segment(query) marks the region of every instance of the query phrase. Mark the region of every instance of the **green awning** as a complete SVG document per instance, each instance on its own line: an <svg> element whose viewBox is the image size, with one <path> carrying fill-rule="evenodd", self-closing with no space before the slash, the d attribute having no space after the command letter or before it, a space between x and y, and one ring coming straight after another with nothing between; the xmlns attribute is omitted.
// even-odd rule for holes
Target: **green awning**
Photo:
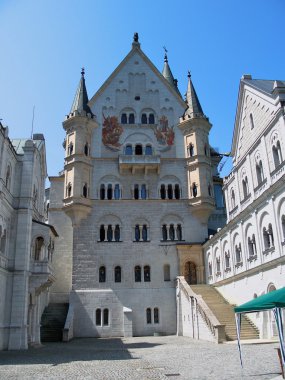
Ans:
<svg viewBox="0 0 285 380"><path fill-rule="evenodd" d="M248 302L234 308L235 313L247 313L259 311L272 309L276 307L281 308L285 308L285 287L282 288L277 290L276 290L258 297Z"/></svg>

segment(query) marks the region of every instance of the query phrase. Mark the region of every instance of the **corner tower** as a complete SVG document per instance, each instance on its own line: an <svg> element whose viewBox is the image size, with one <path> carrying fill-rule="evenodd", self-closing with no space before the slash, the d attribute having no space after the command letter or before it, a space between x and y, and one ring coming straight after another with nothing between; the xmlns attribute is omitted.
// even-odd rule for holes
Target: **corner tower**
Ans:
<svg viewBox="0 0 285 380"><path fill-rule="evenodd" d="M205 224L215 207L213 185L213 170L211 156L211 151L209 143L209 132L212 126L207 117L205 116L192 82L190 72L188 72L188 84L186 96L186 100L187 108L180 120L179 127L184 137L185 156L187 159L187 174L189 203L193 208L192 213L196 215Z"/></svg>
<svg viewBox="0 0 285 380"><path fill-rule="evenodd" d="M65 160L64 171L65 177L63 206L65 212L71 219L73 225L78 225L82 219L86 218L91 210L90 190L92 169L91 171L91 150L92 132L97 126L94 115L88 105L88 97L86 88L83 68L81 72L81 77L70 112L63 123L63 127L66 132L66 137L64 143L65 153Z"/></svg>

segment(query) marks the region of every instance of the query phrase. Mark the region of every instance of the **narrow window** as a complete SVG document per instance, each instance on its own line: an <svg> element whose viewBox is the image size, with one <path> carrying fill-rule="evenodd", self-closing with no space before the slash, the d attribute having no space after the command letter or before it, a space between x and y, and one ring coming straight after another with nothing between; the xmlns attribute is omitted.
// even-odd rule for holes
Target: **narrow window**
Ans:
<svg viewBox="0 0 285 380"><path fill-rule="evenodd" d="M96 309L96 326L101 326L101 309Z"/></svg>
<svg viewBox="0 0 285 380"><path fill-rule="evenodd" d="M174 225L172 224L170 224L169 231L169 239L172 241L176 240L175 239Z"/></svg>
<svg viewBox="0 0 285 380"><path fill-rule="evenodd" d="M100 241L104 241L105 239L105 230L104 225L101 225L100 228Z"/></svg>
<svg viewBox="0 0 285 380"><path fill-rule="evenodd" d="M208 186L208 195L211 196L212 196L212 189L210 183Z"/></svg>
<svg viewBox="0 0 285 380"><path fill-rule="evenodd" d="M135 118L133 113L130 113L129 116L129 124L134 124L135 122Z"/></svg>
<svg viewBox="0 0 285 380"><path fill-rule="evenodd" d="M5 256L6 244L6 230L4 230L2 236L0 240L0 250Z"/></svg>
<svg viewBox="0 0 285 380"><path fill-rule="evenodd" d="M89 154L89 146L87 142L84 147L84 153L87 157Z"/></svg>
<svg viewBox="0 0 285 380"><path fill-rule="evenodd" d="M116 282L121 282L121 268L120 266L116 266L114 270L115 283Z"/></svg>
<svg viewBox="0 0 285 380"><path fill-rule="evenodd" d="M231 191L231 204L233 210L235 207L235 193L233 189Z"/></svg>
<svg viewBox="0 0 285 380"><path fill-rule="evenodd" d="M68 155L72 155L73 153L73 143L70 143L68 147Z"/></svg>
<svg viewBox="0 0 285 380"><path fill-rule="evenodd" d="M269 239L269 243L270 247L274 247L274 239L272 226L273 225L269 224L268 231Z"/></svg>
<svg viewBox="0 0 285 380"><path fill-rule="evenodd" d="M250 121L251 129L255 128L254 127L254 122L252 113L250 113Z"/></svg>
<svg viewBox="0 0 285 380"><path fill-rule="evenodd" d="M113 237L113 234L112 225L108 225L107 232L107 238L108 242L111 242Z"/></svg>
<svg viewBox="0 0 285 380"><path fill-rule="evenodd" d="M194 156L194 146L191 142L188 146L188 154L190 157Z"/></svg>
<svg viewBox="0 0 285 380"><path fill-rule="evenodd" d="M145 149L145 155L152 155L152 146L151 145L147 145Z"/></svg>
<svg viewBox="0 0 285 380"><path fill-rule="evenodd" d="M248 195L248 181L247 176L242 180L243 194L243 195L245 199Z"/></svg>
<svg viewBox="0 0 285 380"><path fill-rule="evenodd" d="M204 152L207 157L208 154L208 148L206 143L204 146Z"/></svg>
<svg viewBox="0 0 285 380"><path fill-rule="evenodd" d="M118 242L120 241L120 226L117 224L115 227L114 236L115 234L115 241Z"/></svg>
<svg viewBox="0 0 285 380"><path fill-rule="evenodd" d="M252 241L249 236L248 238L248 251L249 257L254 256L253 242Z"/></svg>
<svg viewBox="0 0 285 380"><path fill-rule="evenodd" d="M137 184L135 184L134 189L134 199L139 199L139 185Z"/></svg>
<svg viewBox="0 0 285 380"><path fill-rule="evenodd" d="M147 124L147 116L144 112L141 117L141 123L143 124Z"/></svg>
<svg viewBox="0 0 285 380"><path fill-rule="evenodd" d="M216 258L216 263L217 273L220 273L221 271L220 262L220 258Z"/></svg>
<svg viewBox="0 0 285 380"><path fill-rule="evenodd" d="M270 248L270 242L269 235L265 227L263 229L263 234L264 246L265 250L269 248Z"/></svg>
<svg viewBox="0 0 285 380"><path fill-rule="evenodd" d="M285 241L285 215L282 215L281 220L282 229L283 237L283 241Z"/></svg>
<svg viewBox="0 0 285 380"><path fill-rule="evenodd" d="M158 324L159 322L159 310L156 306L156 308L154 308L154 324Z"/></svg>
<svg viewBox="0 0 285 380"><path fill-rule="evenodd" d="M99 269L99 282L101 283L106 282L106 271L105 266L101 266Z"/></svg>
<svg viewBox="0 0 285 380"><path fill-rule="evenodd" d="M125 113L124 112L121 116L121 124L127 124L127 114Z"/></svg>
<svg viewBox="0 0 285 380"><path fill-rule="evenodd" d="M241 246L236 245L235 247L236 259L236 263L240 263L241 261Z"/></svg>
<svg viewBox="0 0 285 380"><path fill-rule="evenodd" d="M146 186L147 185L143 184L141 186L141 199L146 199Z"/></svg>
<svg viewBox="0 0 285 380"><path fill-rule="evenodd" d="M143 225L142 232L142 239L143 241L147 241L148 237L147 236L147 225Z"/></svg>
<svg viewBox="0 0 285 380"><path fill-rule="evenodd" d="M132 155L132 145L127 145L125 149L125 154L128 155Z"/></svg>
<svg viewBox="0 0 285 380"><path fill-rule="evenodd" d="M149 115L149 124L154 124L155 122L154 115L155 114L151 113Z"/></svg>
<svg viewBox="0 0 285 380"><path fill-rule="evenodd" d="M175 184L174 193L175 199L180 199L180 189L178 184Z"/></svg>
<svg viewBox="0 0 285 380"><path fill-rule="evenodd" d="M10 190L11 174L11 169L9 165L7 168L6 174L6 178L5 181L6 187L9 191Z"/></svg>
<svg viewBox="0 0 285 380"><path fill-rule="evenodd" d="M135 266L135 282L141 282L141 267L139 266Z"/></svg>
<svg viewBox="0 0 285 380"><path fill-rule="evenodd" d="M120 188L119 184L116 184L115 186L114 193L114 197L116 200L120 199Z"/></svg>
<svg viewBox="0 0 285 380"><path fill-rule="evenodd" d="M168 199L173 199L173 189L171 184L169 184L168 187L167 191Z"/></svg>
<svg viewBox="0 0 285 380"><path fill-rule="evenodd" d="M67 187L67 196L70 197L71 197L72 193L72 186L70 182Z"/></svg>
<svg viewBox="0 0 285 380"><path fill-rule="evenodd" d="M257 181L258 185L262 183L264 179L263 169L262 162L260 159L259 163L256 164L256 169Z"/></svg>
<svg viewBox="0 0 285 380"><path fill-rule="evenodd" d="M177 227L177 240L181 241L182 239L182 228L181 224L178 224Z"/></svg>
<svg viewBox="0 0 285 380"><path fill-rule="evenodd" d="M104 309L103 314L103 325L105 326L109 325L109 311L108 309Z"/></svg>
<svg viewBox="0 0 285 380"><path fill-rule="evenodd" d="M39 238L36 238L35 242L34 259L36 261L38 261L44 258L42 256L42 252L44 245L44 239L41 237L37 237Z"/></svg>
<svg viewBox="0 0 285 380"><path fill-rule="evenodd" d="M162 227L162 240L166 241L167 239L167 226L164 224Z"/></svg>
<svg viewBox="0 0 285 380"><path fill-rule="evenodd" d="M208 267L209 272L209 276L212 276L212 264L210 261Z"/></svg>
<svg viewBox="0 0 285 380"><path fill-rule="evenodd" d="M144 282L150 282L151 278L150 273L150 266L144 266Z"/></svg>
<svg viewBox="0 0 285 380"><path fill-rule="evenodd" d="M142 145L138 144L135 146L135 155L142 155L143 153Z"/></svg>
<svg viewBox="0 0 285 380"><path fill-rule="evenodd" d="M165 186L166 185L162 184L160 190L161 199L166 199L166 191Z"/></svg>
<svg viewBox="0 0 285 380"><path fill-rule="evenodd" d="M105 199L105 185L103 184L101 184L100 189L100 199L103 200Z"/></svg>
<svg viewBox="0 0 285 380"><path fill-rule="evenodd" d="M151 324L152 323L151 312L151 308L147 308L146 311L146 320L147 324Z"/></svg>
<svg viewBox="0 0 285 380"><path fill-rule="evenodd" d="M136 242L140 241L140 230L139 225L136 225L135 228L135 241L138 241Z"/></svg>
<svg viewBox="0 0 285 380"><path fill-rule="evenodd" d="M85 183L83 187L83 197L87 198L88 192L87 184Z"/></svg>
<svg viewBox="0 0 285 380"><path fill-rule="evenodd" d="M282 161L282 156L280 143L278 140L275 147L274 145L272 148L272 154L273 152L274 165L276 169L281 163Z"/></svg>
<svg viewBox="0 0 285 380"><path fill-rule="evenodd" d="M197 197L197 186L194 182L192 186L192 191L193 197Z"/></svg>
<svg viewBox="0 0 285 380"><path fill-rule="evenodd" d="M165 264L163 269L164 271L164 281L170 281L170 266L169 264Z"/></svg>
<svg viewBox="0 0 285 380"><path fill-rule="evenodd" d="M229 253L225 252L225 263L226 269L229 269L230 267L230 258Z"/></svg>
<svg viewBox="0 0 285 380"><path fill-rule="evenodd" d="M108 184L107 191L107 199L110 200L112 199L112 194L113 196L112 192L113 194L112 184Z"/></svg>

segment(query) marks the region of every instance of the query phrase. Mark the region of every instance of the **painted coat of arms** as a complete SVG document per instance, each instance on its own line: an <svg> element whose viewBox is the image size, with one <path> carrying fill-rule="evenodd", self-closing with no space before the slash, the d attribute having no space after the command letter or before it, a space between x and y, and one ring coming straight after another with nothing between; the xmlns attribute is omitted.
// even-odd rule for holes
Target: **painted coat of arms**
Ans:
<svg viewBox="0 0 285 380"><path fill-rule="evenodd" d="M162 148L170 148L174 143L175 133L174 135L173 126L169 128L167 117L163 115L160 119L159 122L159 126L157 126L154 130L155 135L157 139L158 143L161 147Z"/></svg>
<svg viewBox="0 0 285 380"><path fill-rule="evenodd" d="M110 149L115 151L120 150L121 145L122 145L119 140L120 140L121 134L123 133L123 129L121 125L119 124L118 119L116 116L109 116L105 117L103 113L103 120L102 137L102 141L104 145Z"/></svg>

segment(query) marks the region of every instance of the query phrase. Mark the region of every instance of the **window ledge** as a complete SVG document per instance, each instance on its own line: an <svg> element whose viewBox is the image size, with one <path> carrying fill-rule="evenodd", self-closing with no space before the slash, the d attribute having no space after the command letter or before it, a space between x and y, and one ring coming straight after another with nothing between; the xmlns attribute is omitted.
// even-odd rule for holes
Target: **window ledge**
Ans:
<svg viewBox="0 0 285 380"><path fill-rule="evenodd" d="M184 238L183 240L176 240L178 239L174 240L165 240L161 239L160 242L168 243L175 242L185 242Z"/></svg>
<svg viewBox="0 0 285 380"><path fill-rule="evenodd" d="M258 260L257 259L257 255L250 255L247 261L250 262Z"/></svg>
<svg viewBox="0 0 285 380"><path fill-rule="evenodd" d="M275 249L275 247L273 246L269 248L268 248L263 251L263 255L268 255L268 254L273 252Z"/></svg>
<svg viewBox="0 0 285 380"><path fill-rule="evenodd" d="M242 261L235 264L236 269L237 268L238 268L243 266L243 262Z"/></svg>
<svg viewBox="0 0 285 380"><path fill-rule="evenodd" d="M238 208L238 205L236 205L233 209L229 211L229 214L231 214L235 212Z"/></svg>
<svg viewBox="0 0 285 380"><path fill-rule="evenodd" d="M116 241L105 241L97 240L98 243L122 243L123 241L122 240Z"/></svg>
<svg viewBox="0 0 285 380"><path fill-rule="evenodd" d="M258 184L254 189L254 193L255 192L261 188L261 187L267 183L267 179L266 178Z"/></svg>
<svg viewBox="0 0 285 380"><path fill-rule="evenodd" d="M225 267L225 272L228 273L226 272L231 272L231 267L227 267L226 269Z"/></svg>
<svg viewBox="0 0 285 380"><path fill-rule="evenodd" d="M217 271L216 274L217 277L220 277L221 275L221 271Z"/></svg>
<svg viewBox="0 0 285 380"><path fill-rule="evenodd" d="M148 243L151 241L149 240L142 240L136 241L138 240L133 240L133 243Z"/></svg>
<svg viewBox="0 0 285 380"><path fill-rule="evenodd" d="M270 174L272 176L278 172L284 165L285 164L285 160L281 162Z"/></svg>
<svg viewBox="0 0 285 380"><path fill-rule="evenodd" d="M240 203L242 204L248 200L249 198L250 200L251 194L250 193L244 197L241 201Z"/></svg>

